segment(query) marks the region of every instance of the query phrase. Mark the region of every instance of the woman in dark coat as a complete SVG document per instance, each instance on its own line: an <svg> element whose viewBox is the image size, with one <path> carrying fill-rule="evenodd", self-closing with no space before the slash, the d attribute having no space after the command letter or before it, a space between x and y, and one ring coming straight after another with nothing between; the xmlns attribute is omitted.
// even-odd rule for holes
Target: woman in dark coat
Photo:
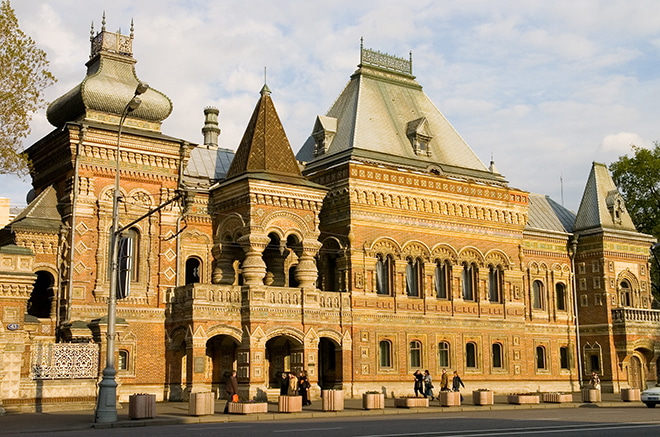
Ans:
<svg viewBox="0 0 660 437"><path fill-rule="evenodd" d="M286 372L282 372L281 374L280 385L280 395L285 397L288 393L289 383L289 378Z"/></svg>
<svg viewBox="0 0 660 437"><path fill-rule="evenodd" d="M298 392L301 397L302 395L302 405L304 406L311 405L311 401L309 399L309 389L310 385L305 371L301 371L298 380Z"/></svg>

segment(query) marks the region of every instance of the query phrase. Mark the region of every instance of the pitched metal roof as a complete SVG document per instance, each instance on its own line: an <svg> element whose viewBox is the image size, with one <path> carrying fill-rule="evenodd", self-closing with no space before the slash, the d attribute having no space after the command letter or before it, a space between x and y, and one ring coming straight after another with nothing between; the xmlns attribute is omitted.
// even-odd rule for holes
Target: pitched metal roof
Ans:
<svg viewBox="0 0 660 437"><path fill-rule="evenodd" d="M575 231L597 228L609 228L636 231L635 226L626 208L622 198L605 164L593 162L577 215L575 225Z"/></svg>
<svg viewBox="0 0 660 437"><path fill-rule="evenodd" d="M561 232L570 233L573 231L573 227L575 220L575 213L565 208L546 195L530 193L529 198L528 221L526 225L527 229L547 230Z"/></svg>
<svg viewBox="0 0 660 437"><path fill-rule="evenodd" d="M314 137L310 136L297 155L298 159L307 163L308 169L327 161L330 157L349 154L353 158L379 159L389 163L403 162L425 170L431 166L439 166L447 173L477 177L502 183L506 181L500 174L491 173L424 92L413 76L402 69L388 67L385 62L372 63L363 61L326 115L336 119L336 132L329 145L320 154ZM428 136L428 150L415 150L414 143L415 127L423 123L423 136ZM398 58L392 58L400 64L408 61Z"/></svg>
<svg viewBox="0 0 660 437"><path fill-rule="evenodd" d="M55 232L59 230L62 222L58 207L58 201L56 191L53 186L50 186L42 192L7 226L13 230L22 229L37 229L54 231Z"/></svg>

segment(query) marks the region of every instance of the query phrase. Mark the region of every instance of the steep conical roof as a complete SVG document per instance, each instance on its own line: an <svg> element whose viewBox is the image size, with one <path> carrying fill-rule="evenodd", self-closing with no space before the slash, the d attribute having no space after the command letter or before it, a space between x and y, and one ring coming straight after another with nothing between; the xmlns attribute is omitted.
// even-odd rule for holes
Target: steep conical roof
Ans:
<svg viewBox="0 0 660 437"><path fill-rule="evenodd" d="M616 186L605 164L594 162L587 182L577 215L574 228L575 231L597 228L612 228L625 230L636 231L634 224L625 206L623 199Z"/></svg>
<svg viewBox="0 0 660 437"><path fill-rule="evenodd" d="M297 155L298 159L307 163L307 169L325 165L336 159L363 159L419 168L440 167L444 173L483 179L500 183L507 181L496 171L491 172L483 163L423 91L421 86L412 74L412 61L369 50L362 49L361 61L351 79L323 119L317 119L314 130ZM323 124L330 125L327 120L333 120L337 130L323 129Z"/></svg>
<svg viewBox="0 0 660 437"><path fill-rule="evenodd" d="M261 91L261 97L258 101L226 177L228 179L244 174L257 173L286 176L303 179L301 172L271 98L269 88L265 84Z"/></svg>
<svg viewBox="0 0 660 437"><path fill-rule="evenodd" d="M54 126L59 127L70 121L78 121L82 119L93 120L103 123L117 124L124 109L133 96L139 82L135 70L135 60L132 55L133 25L129 36L105 31L105 19L104 17L102 31L91 38L91 50L90 59L87 63L87 74L82 82L50 104L47 110L47 118ZM141 105L131 113L129 119L138 120L142 123L137 123L141 128L159 131L161 122L171 114L173 104L166 95L150 87L145 93L140 95ZM127 121L127 125L135 124Z"/></svg>

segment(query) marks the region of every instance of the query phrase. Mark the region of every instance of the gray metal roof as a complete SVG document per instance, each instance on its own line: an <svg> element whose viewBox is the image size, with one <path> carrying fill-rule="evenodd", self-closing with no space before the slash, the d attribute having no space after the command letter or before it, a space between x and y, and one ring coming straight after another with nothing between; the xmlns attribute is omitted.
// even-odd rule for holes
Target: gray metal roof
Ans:
<svg viewBox="0 0 660 437"><path fill-rule="evenodd" d="M529 198L528 220L526 228L531 229L546 230L570 233L573 231L573 225L575 221L575 213L565 208L546 195L530 193Z"/></svg>
<svg viewBox="0 0 660 437"><path fill-rule="evenodd" d="M186 185L190 187L195 186L204 187L208 188L212 184L224 179L234 156L234 151L227 149L203 145L199 145L193 149L184 174Z"/></svg>

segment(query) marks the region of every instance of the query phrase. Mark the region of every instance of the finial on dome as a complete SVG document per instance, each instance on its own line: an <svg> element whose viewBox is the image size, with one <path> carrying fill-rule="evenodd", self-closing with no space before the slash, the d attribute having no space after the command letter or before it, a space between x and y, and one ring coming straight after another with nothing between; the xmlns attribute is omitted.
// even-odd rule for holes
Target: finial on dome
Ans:
<svg viewBox="0 0 660 437"><path fill-rule="evenodd" d="M104 10L102 17L102 25L101 32L105 32L106 30L106 15Z"/></svg>
<svg viewBox="0 0 660 437"><path fill-rule="evenodd" d="M129 35L132 40L134 37L134 21L132 17L131 22L130 31L130 35Z"/></svg>
<svg viewBox="0 0 660 437"><path fill-rule="evenodd" d="M264 84L264 85L261 90L260 93L262 96L270 95L271 93L271 91L267 85L268 84Z"/></svg>
<svg viewBox="0 0 660 437"><path fill-rule="evenodd" d="M93 41L94 37L94 24L93 19L91 23L90 36L90 41Z"/></svg>

